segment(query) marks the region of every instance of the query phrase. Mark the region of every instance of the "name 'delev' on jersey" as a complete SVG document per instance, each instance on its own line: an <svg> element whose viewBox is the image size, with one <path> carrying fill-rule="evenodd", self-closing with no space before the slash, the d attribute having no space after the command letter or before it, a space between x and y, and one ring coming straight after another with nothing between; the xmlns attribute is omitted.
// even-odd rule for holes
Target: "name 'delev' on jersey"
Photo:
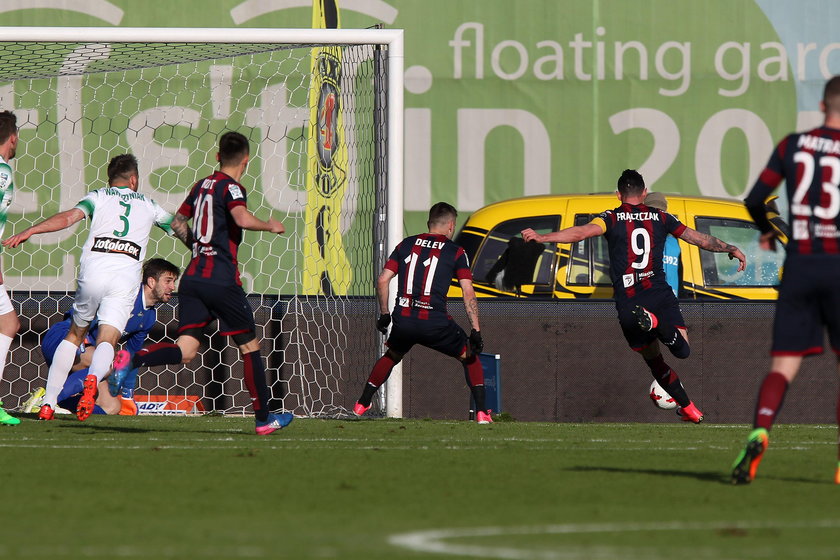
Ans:
<svg viewBox="0 0 840 560"><path fill-rule="evenodd" d="M780 183L785 180L789 206L791 231L787 254L823 254L840 255L840 130L820 127L807 132L790 134L778 144L764 170L759 177L757 188L752 194L765 200Z"/></svg>
<svg viewBox="0 0 840 560"><path fill-rule="evenodd" d="M88 267L97 274L110 271L122 274L136 271L139 274L146 251L152 226L156 225L168 233L172 233L171 226L172 216L151 199L126 187L106 187L90 192L76 205L91 221L89 236L84 244L80 264L80 275L84 276L84 270Z"/></svg>
<svg viewBox="0 0 840 560"><path fill-rule="evenodd" d="M426 233L405 238L390 255L385 267L395 273L399 279L393 315L395 322L402 318L413 318L423 320L447 318L446 297L452 278L472 280L468 259L463 249L443 235Z"/></svg>
<svg viewBox="0 0 840 560"><path fill-rule="evenodd" d="M668 287L663 265L663 255L668 233L678 237L682 234L686 227L672 214L640 204L632 205L626 203L613 210L605 211L593 220L594 223L602 222L609 249L612 279L616 298L632 298L641 291L655 286Z"/></svg>
<svg viewBox="0 0 840 560"><path fill-rule="evenodd" d="M185 277L226 285L233 283L241 285L238 268L237 254L243 235L242 229L236 224L230 211L237 206L247 206L245 189L230 176L217 170L214 174L196 183L177 212L193 220L192 229L195 240L193 246L192 259L184 273Z"/></svg>

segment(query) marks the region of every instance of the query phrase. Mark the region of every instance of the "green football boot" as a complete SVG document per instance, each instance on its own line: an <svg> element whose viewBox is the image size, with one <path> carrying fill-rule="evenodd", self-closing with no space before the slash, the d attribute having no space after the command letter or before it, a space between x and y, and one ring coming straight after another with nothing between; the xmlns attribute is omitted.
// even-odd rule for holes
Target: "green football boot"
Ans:
<svg viewBox="0 0 840 560"><path fill-rule="evenodd" d="M16 425L20 423L20 419L13 417L6 412L1 406L0 408L0 425L8 425L6 426ZM2 405L2 402L0 402L0 405Z"/></svg>

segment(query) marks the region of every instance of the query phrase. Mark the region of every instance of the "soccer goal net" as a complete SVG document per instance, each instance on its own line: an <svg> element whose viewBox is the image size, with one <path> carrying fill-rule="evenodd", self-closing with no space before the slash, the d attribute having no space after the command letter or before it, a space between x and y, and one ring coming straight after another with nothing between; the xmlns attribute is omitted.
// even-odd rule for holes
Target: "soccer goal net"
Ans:
<svg viewBox="0 0 840 560"><path fill-rule="evenodd" d="M378 310L373 285L387 247L402 233L402 33L396 30L5 28L0 43L0 106L17 114L20 140L13 166L16 188L4 236L9 236L57 212L72 208L88 191L106 185L106 165L115 154L134 153L140 162L140 189L174 214L193 184L215 170L219 135L231 129L243 133L251 143L251 159L242 181L251 212L266 220L270 215L285 223L285 236L246 231L238 256L243 283L254 310L272 397L271 408L309 416L339 417L350 410L382 345L373 325ZM72 305L78 260L88 230L84 221L72 229L36 236L19 248L3 251L3 275L23 324L0 383L0 397L8 408L20 407L31 391L44 386L48 369L40 352L42 336ZM217 332L208 332L199 357L189 365L141 370L136 396L141 412L170 414L212 412L243 415L251 411L237 348ZM166 258L183 269L191 257L184 246L156 230L146 256ZM177 298L158 307L158 323L148 342L171 341L177 336Z"/></svg>

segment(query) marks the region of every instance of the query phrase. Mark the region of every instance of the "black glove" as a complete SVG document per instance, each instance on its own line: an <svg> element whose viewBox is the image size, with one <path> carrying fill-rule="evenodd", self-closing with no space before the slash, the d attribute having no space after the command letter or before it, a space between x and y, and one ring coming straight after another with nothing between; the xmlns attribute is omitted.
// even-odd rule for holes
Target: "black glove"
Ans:
<svg viewBox="0 0 840 560"><path fill-rule="evenodd" d="M479 330L472 329L469 338L469 342L472 354L476 355L482 352L484 346L481 334Z"/></svg>
<svg viewBox="0 0 840 560"><path fill-rule="evenodd" d="M387 329L391 322L391 317L389 313L382 313L379 317L376 323L376 328L381 334L386 335L387 333Z"/></svg>

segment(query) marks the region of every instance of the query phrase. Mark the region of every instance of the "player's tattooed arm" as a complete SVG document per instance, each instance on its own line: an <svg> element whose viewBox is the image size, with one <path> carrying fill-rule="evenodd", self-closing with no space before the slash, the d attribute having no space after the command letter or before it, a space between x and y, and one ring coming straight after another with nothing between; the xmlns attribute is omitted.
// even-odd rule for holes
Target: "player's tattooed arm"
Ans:
<svg viewBox="0 0 840 560"><path fill-rule="evenodd" d="M477 330L481 330L478 327L478 312L477 299L474 297L468 300L465 299L465 307L466 311L471 327Z"/></svg>
<svg viewBox="0 0 840 560"><path fill-rule="evenodd" d="M746 260L745 256L740 249L713 236L699 232L691 228L686 227L682 234L680 235L680 239L706 250L713 252L720 252L727 253L730 259L737 259L739 263L738 271L743 271L746 266Z"/></svg>
<svg viewBox="0 0 840 560"><path fill-rule="evenodd" d="M188 218L182 214L176 213L171 223L171 227L176 238L180 240L188 249L192 250L194 239L192 232L188 224Z"/></svg>
<svg viewBox="0 0 840 560"><path fill-rule="evenodd" d="M466 313L472 329L480 331L477 300L472 281L468 279L459 279L459 283L462 289L463 299Z"/></svg>
<svg viewBox="0 0 840 560"><path fill-rule="evenodd" d="M732 253L738 249L735 246L727 243L713 236L699 232L690 228L686 228L680 238L689 243L697 246L703 249L714 252L721 252Z"/></svg>

